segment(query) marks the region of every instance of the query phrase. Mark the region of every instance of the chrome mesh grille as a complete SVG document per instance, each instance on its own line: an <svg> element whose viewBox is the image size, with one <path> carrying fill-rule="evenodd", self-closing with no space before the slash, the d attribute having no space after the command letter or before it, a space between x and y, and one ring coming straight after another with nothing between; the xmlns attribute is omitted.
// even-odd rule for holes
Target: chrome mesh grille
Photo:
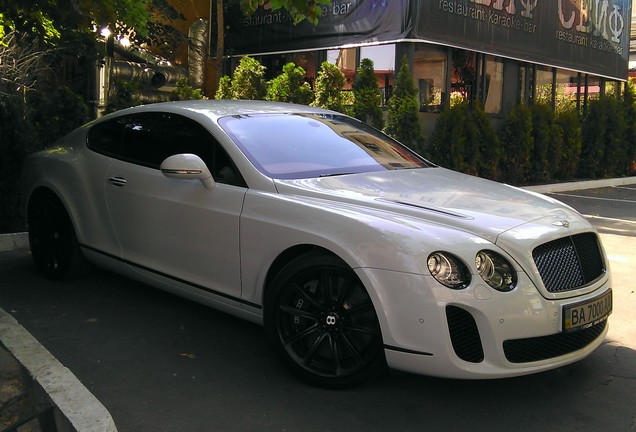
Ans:
<svg viewBox="0 0 636 432"><path fill-rule="evenodd" d="M555 293L573 290L592 282L603 274L605 270L604 264L597 237L595 233L584 233L555 240L539 246L533 250L533 258L543 282L548 292Z"/></svg>

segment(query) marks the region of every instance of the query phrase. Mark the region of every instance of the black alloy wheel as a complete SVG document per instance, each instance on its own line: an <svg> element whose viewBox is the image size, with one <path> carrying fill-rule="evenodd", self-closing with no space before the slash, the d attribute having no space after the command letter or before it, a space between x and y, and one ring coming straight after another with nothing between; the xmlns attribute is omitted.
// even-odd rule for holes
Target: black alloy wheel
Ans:
<svg viewBox="0 0 636 432"><path fill-rule="evenodd" d="M275 277L267 292L265 308L265 329L276 352L282 361L296 376L314 385L325 387L345 387L360 383L378 375L386 369L382 339L378 319L370 297L356 274L340 258L320 252L311 252L293 260Z"/></svg>
<svg viewBox="0 0 636 432"><path fill-rule="evenodd" d="M40 190L34 193L29 203L27 214L27 220L29 231L29 240L32 257L37 268L47 279L60 280L78 275L85 266L85 260L81 252L72 223L62 203L52 192Z"/></svg>

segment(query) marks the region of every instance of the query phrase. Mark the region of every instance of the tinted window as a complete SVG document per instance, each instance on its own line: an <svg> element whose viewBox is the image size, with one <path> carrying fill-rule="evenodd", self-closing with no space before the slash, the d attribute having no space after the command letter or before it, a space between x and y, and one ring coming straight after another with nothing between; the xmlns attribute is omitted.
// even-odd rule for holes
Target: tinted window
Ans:
<svg viewBox="0 0 636 432"><path fill-rule="evenodd" d="M144 113L117 118L94 126L89 133L89 148L99 152L126 161L151 168L158 169L163 161L171 155L183 153L190 153L198 155L207 164L217 182L244 186L245 183L227 154L208 131L196 122L180 115L169 113Z"/></svg>
<svg viewBox="0 0 636 432"><path fill-rule="evenodd" d="M120 118L97 124L90 129L88 135L87 146L94 151L109 156L118 158L121 157L121 147L125 121Z"/></svg>
<svg viewBox="0 0 636 432"><path fill-rule="evenodd" d="M262 172L270 177L284 179L305 178L352 173L427 167L428 163L416 154L387 136L361 122L344 116L317 114L258 114L254 115L226 117L220 120L221 125L255 166Z"/></svg>

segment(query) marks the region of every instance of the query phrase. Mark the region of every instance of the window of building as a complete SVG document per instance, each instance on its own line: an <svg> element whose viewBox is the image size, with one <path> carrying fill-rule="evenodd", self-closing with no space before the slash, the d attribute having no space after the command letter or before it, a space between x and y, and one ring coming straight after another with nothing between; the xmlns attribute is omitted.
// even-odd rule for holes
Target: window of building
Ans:
<svg viewBox="0 0 636 432"><path fill-rule="evenodd" d="M356 68L357 68L356 57L356 48L348 48L344 49L327 50L327 62L336 65L345 76L346 80L345 90L351 90L351 86L354 80Z"/></svg>
<svg viewBox="0 0 636 432"><path fill-rule="evenodd" d="M394 85L395 65L395 44L388 44L390 45L385 45L362 47L360 49L360 59L368 58L373 62L375 74L378 80L378 84L383 94L383 104L387 103Z"/></svg>
<svg viewBox="0 0 636 432"><path fill-rule="evenodd" d="M601 85L602 83L600 78L595 76L587 76L587 87L586 98L589 100L594 99L598 99L601 94Z"/></svg>
<svg viewBox="0 0 636 432"><path fill-rule="evenodd" d="M484 109L486 113L494 114L498 114L502 111L504 66L503 60L492 56L485 56L485 65L482 82L483 90L483 99Z"/></svg>
<svg viewBox="0 0 636 432"><path fill-rule="evenodd" d="M453 49L452 54L452 69L451 84L450 105L451 107L457 104L467 101L471 101L476 99L477 81L477 53L459 49Z"/></svg>
<svg viewBox="0 0 636 432"><path fill-rule="evenodd" d="M536 68L535 93L534 97L535 103L539 103L552 105L553 97L553 81L554 69L551 67L538 65Z"/></svg>
<svg viewBox="0 0 636 432"><path fill-rule="evenodd" d="M415 44L413 67L412 75L415 83L418 87L419 91L419 97L420 111L437 112L441 110L445 102L446 96L447 49L439 46L423 44Z"/></svg>
<svg viewBox="0 0 636 432"><path fill-rule="evenodd" d="M579 100L582 87L579 82L579 73L561 69L557 69L556 74L555 101L555 110L558 112L577 107L577 100Z"/></svg>

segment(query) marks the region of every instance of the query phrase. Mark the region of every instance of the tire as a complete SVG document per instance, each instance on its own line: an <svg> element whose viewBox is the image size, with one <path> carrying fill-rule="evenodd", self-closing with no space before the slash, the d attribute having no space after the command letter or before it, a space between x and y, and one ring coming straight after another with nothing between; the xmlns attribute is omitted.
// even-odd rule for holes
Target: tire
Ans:
<svg viewBox="0 0 636 432"><path fill-rule="evenodd" d="M27 211L27 220L29 231L29 240L32 257L36 267L46 279L57 280L67 279L79 276L86 267L86 261L80 249L73 225L63 204L51 191L35 191L29 203Z"/></svg>
<svg viewBox="0 0 636 432"><path fill-rule="evenodd" d="M356 385L375 377L387 369L378 319L370 297L356 274L340 258L320 252L311 252L298 257L285 266L274 278L266 294L264 316L265 331L277 355L285 366L296 376L306 382L320 387L339 388Z"/></svg>

